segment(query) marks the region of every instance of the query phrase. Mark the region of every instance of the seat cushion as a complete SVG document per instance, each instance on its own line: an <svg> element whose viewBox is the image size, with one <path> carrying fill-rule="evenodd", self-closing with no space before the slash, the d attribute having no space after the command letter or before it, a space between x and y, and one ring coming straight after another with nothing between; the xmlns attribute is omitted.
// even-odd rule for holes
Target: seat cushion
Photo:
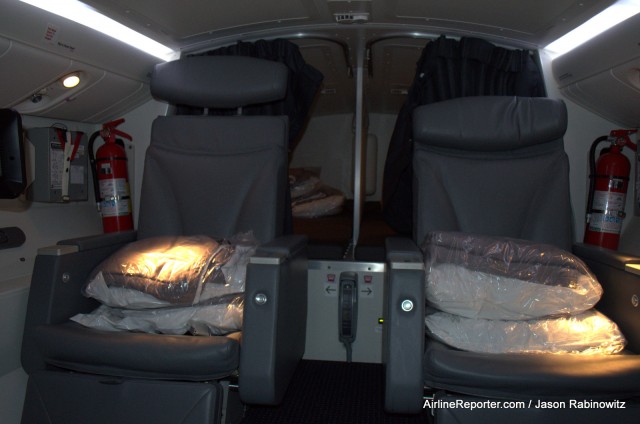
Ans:
<svg viewBox="0 0 640 424"><path fill-rule="evenodd" d="M175 380L204 381L223 377L231 374L238 368L241 336L240 332L225 336L208 336L168 335L126 332L111 332L92 329L70 322L65 324L38 326L35 332L38 347L48 364L75 371L125 377L138 377Z"/></svg>
<svg viewBox="0 0 640 424"><path fill-rule="evenodd" d="M286 205L288 120L282 116L162 116L153 121L150 145L146 152L139 211L138 239L166 235L187 235L204 234L220 238L230 238L237 234L252 231L259 243L267 243L283 233L284 211Z"/></svg>
<svg viewBox="0 0 640 424"><path fill-rule="evenodd" d="M572 398L607 399L622 399L634 396L640 396L640 356L631 354L606 355L548 354L498 354L476 353L454 349L435 341L427 340L424 358L424 378L426 386L485 397L498 397L510 399L529 399L534 398L553 399Z"/></svg>
<svg viewBox="0 0 640 424"><path fill-rule="evenodd" d="M429 336L454 348L480 353L580 353L585 355L600 354L616 354L623 351L626 341L615 322L594 309L578 314L544 318L524 321L492 319L478 319L468 318L443 312L428 313L425 322Z"/></svg>
<svg viewBox="0 0 640 424"><path fill-rule="evenodd" d="M458 231L524 239L553 245L571 251L572 241L572 217L569 187L569 161L564 149L562 136L566 128L566 107L561 101L543 98L481 97L456 99L424 106L414 112L414 152L412 168L414 175L413 220L414 230L413 239L420 243L429 231Z"/></svg>

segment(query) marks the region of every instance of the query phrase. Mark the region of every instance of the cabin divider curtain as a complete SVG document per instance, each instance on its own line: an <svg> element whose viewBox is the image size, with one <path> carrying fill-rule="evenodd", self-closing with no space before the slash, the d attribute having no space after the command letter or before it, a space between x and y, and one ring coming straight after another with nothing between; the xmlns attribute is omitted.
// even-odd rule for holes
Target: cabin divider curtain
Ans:
<svg viewBox="0 0 640 424"><path fill-rule="evenodd" d="M413 154L412 133L412 112L417 106L458 97L488 95L502 95L531 97L544 96L545 92L543 76L533 52L526 50L512 50L496 46L485 40L474 38L451 39L442 36L426 45L417 64L415 77L408 93L407 98L398 115L385 162L382 199L382 206L384 218L388 225L400 234L411 235L413 230L412 158Z"/></svg>

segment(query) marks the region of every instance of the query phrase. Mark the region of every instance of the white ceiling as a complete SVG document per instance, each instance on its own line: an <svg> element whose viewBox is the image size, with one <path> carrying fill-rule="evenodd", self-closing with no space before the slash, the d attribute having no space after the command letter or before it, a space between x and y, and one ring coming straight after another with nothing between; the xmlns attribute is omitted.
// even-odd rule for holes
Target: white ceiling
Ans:
<svg viewBox="0 0 640 424"><path fill-rule="evenodd" d="M305 27L309 29L334 25L334 13L340 13L361 11L370 13L369 25L400 29L410 26L420 27L427 31L432 30L463 34L481 35L504 40L511 44L542 46L546 44L610 5L614 0L449 0L279 0L273 1L229 0L84 0L89 4L120 21L125 22L157 39L187 49L191 43L207 38L266 30L271 31Z"/></svg>
<svg viewBox="0 0 640 424"><path fill-rule="evenodd" d="M412 80L416 62L424 45L432 38L440 35L481 37L502 45L529 48L542 47L611 4L612 0L336 0L83 0L88 4L114 19L175 49L187 53L202 51L244 40L285 37L299 44L304 58L326 76L315 114L346 113L353 111L354 80L350 72L357 63L356 56L365 46L369 47L365 85L368 111L390 113L397 111ZM17 0L0 0L0 76L12 86L0 92L0 107L13 107L54 84L66 71L81 70L90 76L92 85L34 112L42 116L98 123L116 117L149 98L148 75L159 60L69 21L36 9ZM334 14L366 13L369 19L367 23L337 24ZM44 34L52 26L56 31L56 41L45 40Z"/></svg>

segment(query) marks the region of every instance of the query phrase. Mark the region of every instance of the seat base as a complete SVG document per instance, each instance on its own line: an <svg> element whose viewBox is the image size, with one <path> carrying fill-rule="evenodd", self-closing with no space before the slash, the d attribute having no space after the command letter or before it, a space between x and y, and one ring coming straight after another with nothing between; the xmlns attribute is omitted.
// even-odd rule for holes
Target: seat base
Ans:
<svg viewBox="0 0 640 424"><path fill-rule="evenodd" d="M205 337L127 332L106 331L87 328L73 322L67 322L62 324L38 326L35 331L38 346L47 363L54 366L84 373L111 376L183 381L203 381L223 378L234 373L238 369L241 332L233 333L226 336L213 336Z"/></svg>
<svg viewBox="0 0 640 424"><path fill-rule="evenodd" d="M150 380L126 379L46 370L35 372L29 376L22 420L22 424L62 424L83 423L104 424L136 424L146 422L158 424L203 424L220 423L224 405L223 388L218 382L202 383Z"/></svg>
<svg viewBox="0 0 640 424"><path fill-rule="evenodd" d="M527 401L531 399L558 400L579 399L608 400L640 399L640 356L633 354L605 355L588 355L568 354L564 355L544 354L487 354L456 350L434 340L427 340L423 363L424 384L429 387L484 397L519 399Z"/></svg>

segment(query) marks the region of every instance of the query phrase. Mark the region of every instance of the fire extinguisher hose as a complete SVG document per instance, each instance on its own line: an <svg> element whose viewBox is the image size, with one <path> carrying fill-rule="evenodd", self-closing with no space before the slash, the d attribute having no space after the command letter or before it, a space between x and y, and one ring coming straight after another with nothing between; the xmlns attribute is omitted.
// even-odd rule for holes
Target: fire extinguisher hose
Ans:
<svg viewBox="0 0 640 424"><path fill-rule="evenodd" d="M592 144L589 153L589 177L590 181L588 194L587 207L587 223L591 214L592 207L595 187L596 171L596 159L595 159L597 147L601 142L609 140L609 136L601 136L596 139Z"/></svg>
<svg viewBox="0 0 640 424"><path fill-rule="evenodd" d="M88 143L88 151L91 171L94 189L94 193L96 204L99 211L100 209L100 194L98 178L96 174L96 162L94 150L94 143L96 139L100 136L100 131L95 131L91 136Z"/></svg>

